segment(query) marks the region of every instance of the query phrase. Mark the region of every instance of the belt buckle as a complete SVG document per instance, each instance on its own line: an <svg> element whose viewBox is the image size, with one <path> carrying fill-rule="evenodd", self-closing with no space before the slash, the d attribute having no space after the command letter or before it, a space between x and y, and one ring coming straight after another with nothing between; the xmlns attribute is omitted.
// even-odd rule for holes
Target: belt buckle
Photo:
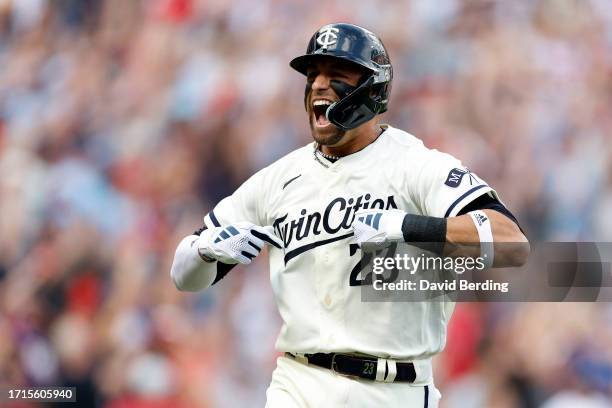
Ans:
<svg viewBox="0 0 612 408"><path fill-rule="evenodd" d="M337 353L333 353L332 356L331 366L331 370L332 372L337 374L342 375L342 373L339 373L337 370L337 364L335 360L337 355L338 355Z"/></svg>
<svg viewBox="0 0 612 408"><path fill-rule="evenodd" d="M338 371L336 359L337 356L346 356L346 354L338 353L332 353L332 358L330 370L336 375L349 378L357 379L361 378L360 376L356 375L349 374L342 372Z"/></svg>
<svg viewBox="0 0 612 408"><path fill-rule="evenodd" d="M360 378L354 376L350 374L348 374L338 371L336 359L337 356L342 355L341 353L333 353L332 356L331 366L330 368L332 372L336 375L343 376L341 377L356 378Z"/></svg>

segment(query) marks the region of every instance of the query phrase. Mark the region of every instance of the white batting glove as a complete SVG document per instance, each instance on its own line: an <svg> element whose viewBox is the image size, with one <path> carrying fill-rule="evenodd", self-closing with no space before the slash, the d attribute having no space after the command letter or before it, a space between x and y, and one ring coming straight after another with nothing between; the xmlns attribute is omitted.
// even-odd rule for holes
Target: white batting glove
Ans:
<svg viewBox="0 0 612 408"><path fill-rule="evenodd" d="M214 259L227 264L250 264L252 260L260 253L266 243L270 244L281 249L283 244L281 240L273 234L273 227L269 226L263 227L246 222L242 222L223 227L219 227L211 229L205 229L200 235L198 242L198 252L205 257Z"/></svg>
<svg viewBox="0 0 612 408"><path fill-rule="evenodd" d="M354 233L353 242L357 244L361 248L365 250L374 250L384 248L393 242L403 242L402 223L407 213L402 210L370 210L360 211L356 213L355 218L352 224L352 228Z"/></svg>

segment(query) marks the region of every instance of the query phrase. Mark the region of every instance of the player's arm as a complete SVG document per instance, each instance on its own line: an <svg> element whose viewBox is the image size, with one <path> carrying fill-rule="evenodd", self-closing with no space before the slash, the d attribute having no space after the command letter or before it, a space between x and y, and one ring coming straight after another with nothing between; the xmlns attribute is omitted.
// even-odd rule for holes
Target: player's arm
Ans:
<svg viewBox="0 0 612 408"><path fill-rule="evenodd" d="M490 228L492 238L491 242L499 244L494 246L494 266L522 266L526 261L530 251L530 245L513 214L502 203L485 193L459 211L458 215L447 219L446 235L445 255L464 255L478 256L479 245L482 239L482 231ZM487 220L480 219L474 214L480 211L486 216ZM479 222L486 223L479 226Z"/></svg>
<svg viewBox="0 0 612 408"><path fill-rule="evenodd" d="M387 245L393 242L406 242L445 256L466 256L477 257L482 254L482 242L492 242L493 267L520 266L526 262L530 249L528 241L515 221L510 217L496 209L479 208L464 215L459 215L448 218L411 214L398 210L370 210L357 213L352 226L356 243L366 250L373 250ZM477 222L473 218L475 213L479 213ZM475 227L480 220L483 226ZM483 239L487 234L481 231L488 231L488 238Z"/></svg>
<svg viewBox="0 0 612 408"><path fill-rule="evenodd" d="M200 231L196 231L194 234L184 237L179 244L176 250L171 268L171 277L178 290L185 291L200 291L210 286L217 280L218 268L223 264L211 261L205 261L200 255L198 250L199 246L198 244Z"/></svg>
<svg viewBox="0 0 612 408"><path fill-rule="evenodd" d="M391 242L419 243L419 246L444 256L468 256L475 257L488 253L488 258L494 267L519 266L525 263L530 251L529 243L520 228L516 219L499 199L497 193L481 179L462 166L458 160L449 155L430 150L419 172L413 172L414 176L404 185L411 199L420 210L420 214L411 214L396 210L362 212L356 216L353 226L356 243L365 248L379 246Z"/></svg>
<svg viewBox="0 0 612 408"><path fill-rule="evenodd" d="M209 229L205 227L186 237L180 242L177 248L171 269L171 277L177 288L183 291L200 291L219 281L238 263L249 264L262 250L267 243L281 249L282 242L273 233L271 227L262 227L246 222L242 222L220 227Z"/></svg>
<svg viewBox="0 0 612 408"><path fill-rule="evenodd" d="M530 246L527 239L514 222L504 215L494 210L485 209L483 212L489 220L494 244L494 261L493 266L499 267L508 266L521 266L526 262L530 251ZM476 227L470 215L465 214L447 219L446 243L444 254L450 256L478 256L480 248L480 238Z"/></svg>

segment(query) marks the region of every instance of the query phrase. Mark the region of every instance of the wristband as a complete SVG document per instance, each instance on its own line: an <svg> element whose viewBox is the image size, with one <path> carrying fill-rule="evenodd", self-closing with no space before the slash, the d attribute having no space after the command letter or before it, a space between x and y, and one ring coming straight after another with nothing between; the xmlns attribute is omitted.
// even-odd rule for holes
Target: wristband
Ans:
<svg viewBox="0 0 612 408"><path fill-rule="evenodd" d="M443 251L446 240L447 221L446 218L442 218L412 214L407 214L404 218L402 224L402 232L404 241L411 244L416 243L423 243L426 245L415 245L421 248L435 253L441 255Z"/></svg>
<svg viewBox="0 0 612 408"><path fill-rule="evenodd" d="M480 257L484 259L484 264L486 269L492 267L494 258L493 235L492 236L491 223L489 218L482 210L478 210L467 213L470 215L479 235L480 245Z"/></svg>

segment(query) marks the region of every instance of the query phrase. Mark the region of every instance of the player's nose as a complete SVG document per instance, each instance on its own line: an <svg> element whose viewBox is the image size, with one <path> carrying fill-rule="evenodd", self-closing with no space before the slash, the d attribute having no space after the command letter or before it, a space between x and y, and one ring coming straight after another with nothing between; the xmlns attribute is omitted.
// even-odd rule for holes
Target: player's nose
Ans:
<svg viewBox="0 0 612 408"><path fill-rule="evenodd" d="M330 77L326 75L323 73L319 73L315 78L312 84L312 89L315 91L328 89L330 86Z"/></svg>

